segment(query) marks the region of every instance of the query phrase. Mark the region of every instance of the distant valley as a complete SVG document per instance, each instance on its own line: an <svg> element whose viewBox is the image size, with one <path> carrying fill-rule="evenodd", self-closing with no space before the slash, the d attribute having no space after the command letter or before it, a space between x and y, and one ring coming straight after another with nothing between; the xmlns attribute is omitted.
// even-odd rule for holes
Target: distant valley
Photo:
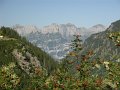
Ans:
<svg viewBox="0 0 120 90"><path fill-rule="evenodd" d="M67 53L68 53L70 49L70 45L72 38L73 40L73 35L78 34L80 34L83 41L84 43L85 39L86 39L91 35L96 33L104 31L107 27L103 25L99 24L96 25L89 28L81 27L77 27L73 24L69 23L65 24L59 24L53 23L53 24L46 26L44 26L44 27L40 29L35 26L30 25L26 26L16 25L11 28L15 29L21 36L25 36L30 42L39 47L43 50L48 53L53 57L56 59L60 59L64 58Z"/></svg>

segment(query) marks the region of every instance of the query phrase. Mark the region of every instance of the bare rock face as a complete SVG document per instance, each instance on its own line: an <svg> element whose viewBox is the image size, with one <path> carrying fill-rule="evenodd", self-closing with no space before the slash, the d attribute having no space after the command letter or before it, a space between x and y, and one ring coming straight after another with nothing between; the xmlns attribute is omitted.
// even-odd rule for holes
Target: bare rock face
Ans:
<svg viewBox="0 0 120 90"><path fill-rule="evenodd" d="M68 37L78 33L79 31L79 30L75 25L70 23L64 24L59 24L59 25L54 23L53 24L46 26L41 29L41 33L45 34L50 33L59 33L64 37Z"/></svg>
<svg viewBox="0 0 120 90"><path fill-rule="evenodd" d="M107 27L103 26L105 25L99 24L98 24L89 28L81 27L79 28L75 26L75 25L70 23L64 24L59 24L59 25L54 23L52 24L44 27L39 31L42 31L40 32L44 34L51 33L60 33L64 38L68 38L76 34L80 34L81 35L83 40L84 40L92 34L94 34L105 30Z"/></svg>
<svg viewBox="0 0 120 90"><path fill-rule="evenodd" d="M92 34L104 31L106 28L105 26L101 24L98 24L90 28L89 29L90 33L92 33Z"/></svg>
<svg viewBox="0 0 120 90"><path fill-rule="evenodd" d="M24 26L18 24L14 26L13 25L13 29L17 31L21 36L25 36L26 34L30 34L29 33L38 31L38 28L37 27L32 25L28 25Z"/></svg>
<svg viewBox="0 0 120 90"><path fill-rule="evenodd" d="M22 54L24 53L17 51L19 50L15 49L14 50L12 53L14 56L18 61L18 63L21 67L21 69L25 71L28 75L33 76L35 72L36 67L37 68L41 68L40 61L36 58L38 57L33 57L29 52L25 52L25 55Z"/></svg>
<svg viewBox="0 0 120 90"><path fill-rule="evenodd" d="M45 34L50 33L55 33L59 32L59 25L54 23L53 24L46 26L41 29L41 33Z"/></svg>

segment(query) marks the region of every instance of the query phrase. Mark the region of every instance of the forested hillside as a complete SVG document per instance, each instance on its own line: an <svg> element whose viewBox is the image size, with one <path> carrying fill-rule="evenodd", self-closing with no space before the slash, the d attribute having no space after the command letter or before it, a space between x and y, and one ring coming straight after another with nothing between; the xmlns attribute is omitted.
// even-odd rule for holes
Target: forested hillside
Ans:
<svg viewBox="0 0 120 90"><path fill-rule="evenodd" d="M18 76L21 80L20 79L21 83L20 83L18 88L21 87L29 87L25 84L28 82L29 82L30 77L34 76L34 73L35 75L37 68L39 72L39 69L45 70L46 74L48 74L53 71L56 67L57 66L57 62L52 59L54 58L51 57L39 48L33 45L27 41L26 40L24 37L19 36L17 32L11 29L6 27L2 27L0 30L0 86L2 89L9 88L13 88L13 84L11 83L15 83L7 80L9 80L8 77L10 77L11 73L14 75ZM4 73L6 75L8 74L8 76L4 77ZM10 64L11 65L14 65L9 67L11 68L8 68ZM6 70L4 71L2 73L2 70ZM8 83L8 87L6 86ZM13 74L12 72L13 69ZM10 69L10 73L9 71ZM14 87L16 87L15 85ZM7 71L8 69L8 72ZM6 80L3 80L4 79Z"/></svg>

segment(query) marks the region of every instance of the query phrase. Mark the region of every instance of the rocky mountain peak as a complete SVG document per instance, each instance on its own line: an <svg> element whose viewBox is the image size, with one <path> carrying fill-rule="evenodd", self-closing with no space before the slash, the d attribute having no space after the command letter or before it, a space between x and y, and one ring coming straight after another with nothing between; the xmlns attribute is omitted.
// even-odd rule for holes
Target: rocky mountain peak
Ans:
<svg viewBox="0 0 120 90"><path fill-rule="evenodd" d="M103 27L104 29L105 26L101 24L98 24L93 26L95 28Z"/></svg>
<svg viewBox="0 0 120 90"><path fill-rule="evenodd" d="M50 24L52 25L44 26L41 30L41 31L43 34L50 33L54 33L58 32L59 28L59 25L55 23Z"/></svg>
<svg viewBox="0 0 120 90"><path fill-rule="evenodd" d="M90 33L92 34L100 32L106 30L107 27L101 24L96 24L98 25L95 25L90 28L89 29Z"/></svg>
<svg viewBox="0 0 120 90"><path fill-rule="evenodd" d="M119 31L120 25L120 20L117 21L112 23L107 30L110 31L114 31L115 32Z"/></svg>
<svg viewBox="0 0 120 90"><path fill-rule="evenodd" d="M32 25L26 25L24 26L17 24L12 27L12 28L18 32L19 34L23 36L32 32L35 32L39 30L36 26Z"/></svg>
<svg viewBox="0 0 120 90"><path fill-rule="evenodd" d="M72 26L77 27L75 25L71 23L64 24L67 26Z"/></svg>

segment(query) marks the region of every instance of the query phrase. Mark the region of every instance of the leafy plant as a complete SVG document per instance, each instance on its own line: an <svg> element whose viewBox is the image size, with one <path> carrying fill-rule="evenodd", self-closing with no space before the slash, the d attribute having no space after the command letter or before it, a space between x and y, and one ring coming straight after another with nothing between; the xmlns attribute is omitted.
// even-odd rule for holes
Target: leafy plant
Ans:
<svg viewBox="0 0 120 90"><path fill-rule="evenodd" d="M0 87L3 89L15 89L20 83L20 77L18 77L18 76L14 71L15 65L16 67L15 63L11 63L7 66L2 66L0 69Z"/></svg>

